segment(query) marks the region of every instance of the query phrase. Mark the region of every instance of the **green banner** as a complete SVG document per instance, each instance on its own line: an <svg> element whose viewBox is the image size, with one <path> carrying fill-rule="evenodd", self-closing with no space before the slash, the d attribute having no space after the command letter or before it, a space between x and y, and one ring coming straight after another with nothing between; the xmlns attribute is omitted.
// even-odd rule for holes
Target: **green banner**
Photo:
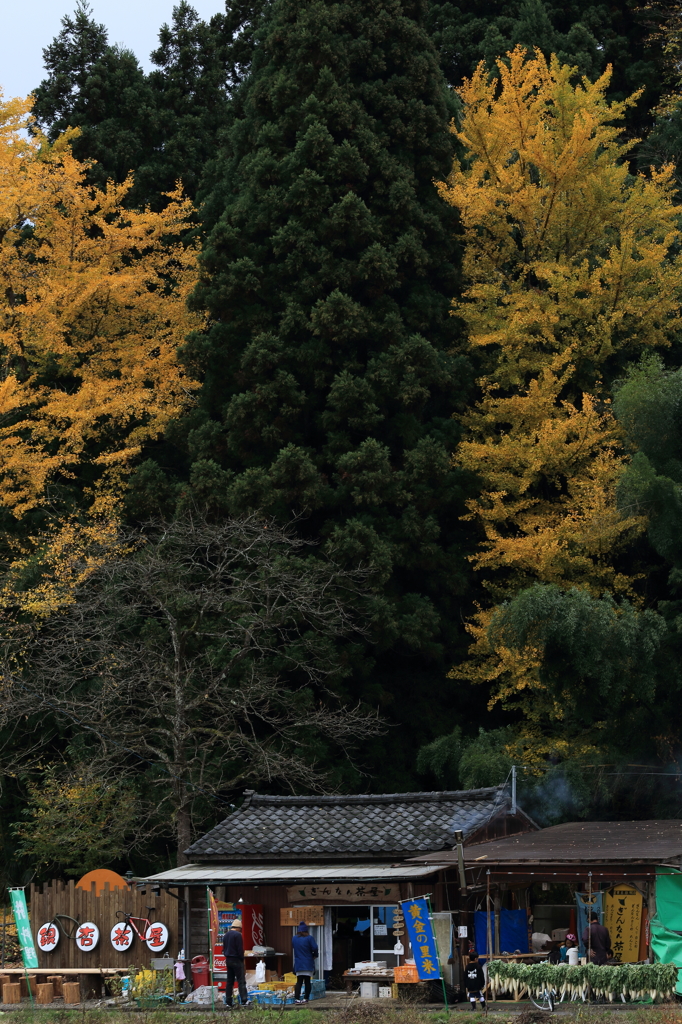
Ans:
<svg viewBox="0 0 682 1024"><path fill-rule="evenodd" d="M24 967L28 969L38 968L39 964L32 934L24 890L16 888L9 889L9 893L23 959Z"/></svg>

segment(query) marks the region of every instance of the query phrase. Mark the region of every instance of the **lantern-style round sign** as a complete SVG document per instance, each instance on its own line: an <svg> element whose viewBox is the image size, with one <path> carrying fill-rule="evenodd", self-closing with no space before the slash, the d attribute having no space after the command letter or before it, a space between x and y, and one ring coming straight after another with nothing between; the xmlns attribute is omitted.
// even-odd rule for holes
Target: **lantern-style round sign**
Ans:
<svg viewBox="0 0 682 1024"><path fill-rule="evenodd" d="M110 937L113 948L119 951L125 951L129 949L133 941L133 931L130 925L124 922L120 922L111 927Z"/></svg>
<svg viewBox="0 0 682 1024"><path fill-rule="evenodd" d="M146 929L145 940L148 947L151 951L161 953L167 946L169 939L169 932L167 927L163 924L158 922L154 922Z"/></svg>
<svg viewBox="0 0 682 1024"><path fill-rule="evenodd" d="M37 944L39 949L43 952L49 952L54 950L59 942L60 934L59 928L52 922L44 923L38 930L37 935Z"/></svg>
<svg viewBox="0 0 682 1024"><path fill-rule="evenodd" d="M85 922L78 927L75 937L76 945L81 951L86 952L94 950L99 941L100 935L99 928L92 922Z"/></svg>

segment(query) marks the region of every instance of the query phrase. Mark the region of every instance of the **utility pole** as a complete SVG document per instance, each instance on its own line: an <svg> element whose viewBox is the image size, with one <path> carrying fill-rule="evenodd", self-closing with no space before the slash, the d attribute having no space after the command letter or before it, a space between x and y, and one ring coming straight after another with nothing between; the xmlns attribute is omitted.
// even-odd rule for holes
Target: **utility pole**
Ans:
<svg viewBox="0 0 682 1024"><path fill-rule="evenodd" d="M512 764L511 772L512 770L511 791L511 814L516 816L517 810L517 766Z"/></svg>

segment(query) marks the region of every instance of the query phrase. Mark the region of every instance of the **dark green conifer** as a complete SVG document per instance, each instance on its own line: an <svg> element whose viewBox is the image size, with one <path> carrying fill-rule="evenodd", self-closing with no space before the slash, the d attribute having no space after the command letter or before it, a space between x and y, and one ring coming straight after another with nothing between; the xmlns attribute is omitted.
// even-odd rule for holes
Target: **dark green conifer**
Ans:
<svg viewBox="0 0 682 1024"><path fill-rule="evenodd" d="M335 549L338 559L371 562L382 580L377 612L381 648L372 686L364 683L363 698L394 703L394 715L412 722L425 738L447 704L445 676L453 656L463 572L460 479L449 463L457 439L453 415L468 386L468 364L453 354L458 342L457 323L448 312L458 285L457 221L438 196L433 181L448 174L453 156L447 93L433 45L424 28L425 0L277 0L268 29L256 47L253 70L240 99L243 115L231 126L217 165L222 173L204 207L210 233L202 259L203 277L195 302L210 311L211 329L189 343L186 356L206 368L201 408L188 432L193 498L233 512L258 507L287 518L294 513L307 515L305 530Z"/></svg>
<svg viewBox="0 0 682 1024"><path fill-rule="evenodd" d="M74 16L64 16L60 33L43 52L47 76L35 91L34 116L51 141L69 127L80 128L80 135L73 141L73 152L79 159L96 161L89 172L92 183L102 187L110 177L119 183L143 163L156 143L153 98L144 74L131 50L109 45L106 28L95 22L87 0L78 0Z"/></svg>

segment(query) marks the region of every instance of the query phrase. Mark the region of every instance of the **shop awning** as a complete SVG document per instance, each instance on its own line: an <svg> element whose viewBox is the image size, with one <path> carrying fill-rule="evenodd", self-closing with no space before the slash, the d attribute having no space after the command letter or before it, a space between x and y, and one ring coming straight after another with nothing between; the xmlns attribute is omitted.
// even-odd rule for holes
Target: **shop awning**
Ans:
<svg viewBox="0 0 682 1024"><path fill-rule="evenodd" d="M293 884L304 881L309 883L356 882L387 882L412 881L435 874L441 869L434 865L390 864L351 865L346 864L304 864L250 865L189 864L142 878L137 879L138 885L143 882L174 887L197 884Z"/></svg>
<svg viewBox="0 0 682 1024"><path fill-rule="evenodd" d="M474 867L556 866L624 864L653 865L668 863L672 860L682 864L682 820L665 820L593 822L583 821L566 823L537 831L499 839L467 847L463 851L467 869ZM457 865L457 851L427 854L423 857L409 859L413 863L451 865Z"/></svg>

